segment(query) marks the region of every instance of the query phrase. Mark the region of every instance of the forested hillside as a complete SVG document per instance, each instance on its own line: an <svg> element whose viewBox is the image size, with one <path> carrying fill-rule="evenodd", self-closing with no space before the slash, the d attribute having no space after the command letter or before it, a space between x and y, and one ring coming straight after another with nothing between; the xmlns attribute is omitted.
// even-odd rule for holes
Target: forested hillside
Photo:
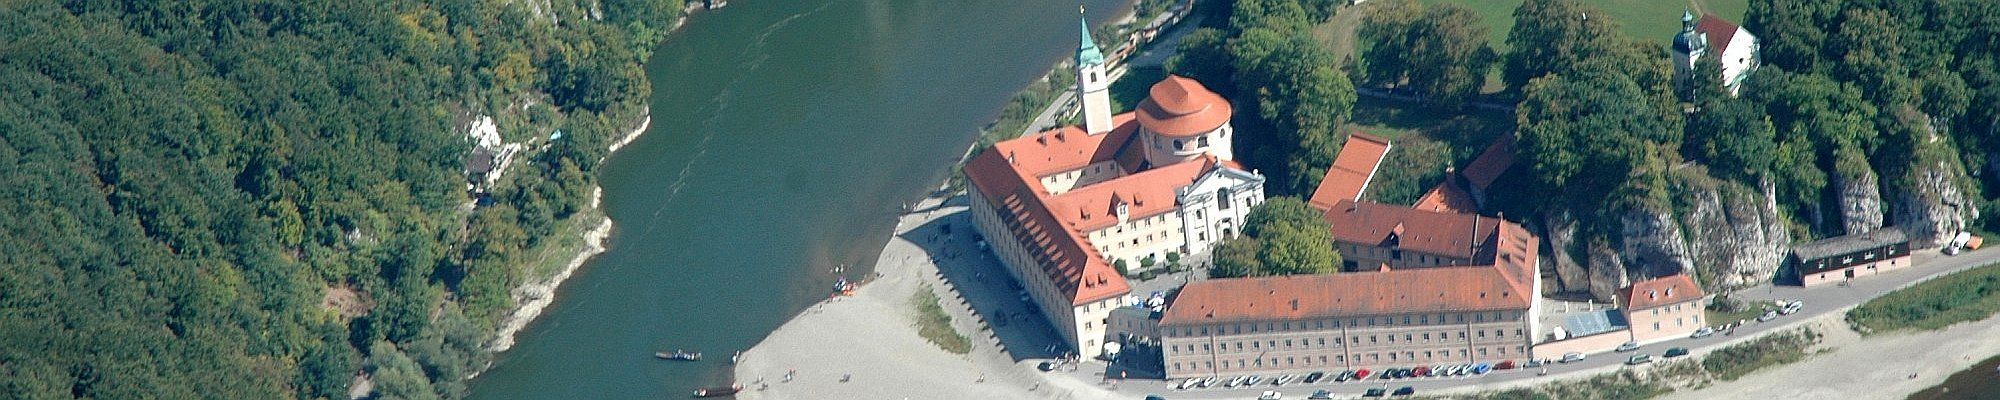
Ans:
<svg viewBox="0 0 2000 400"><path fill-rule="evenodd" d="M1990 222L1993 203L1981 196L1996 183L1996 122L2000 122L2000 41L2000 5L1987 1L1752 1L1743 27L1762 42L1762 67L1749 75L1738 98L1723 92L1717 63L1697 62L1691 85L1675 89L1667 48L1626 43L1609 18L1576 19L1568 16L1604 14L1572 0L1530 0L1517 10L1504 77L1523 97L1517 109L1524 186L1512 196L1515 212L1540 214L1564 251L1556 259L1576 266L1557 269L1564 288L1605 296L1628 281L1690 270L1713 288L1769 282L1790 243L1896 226L1908 232L1917 246L1931 246L1964 229L1978 229L1983 206Z"/></svg>
<svg viewBox="0 0 2000 400"><path fill-rule="evenodd" d="M462 398L465 378L484 365L494 323L514 303L508 291L524 279L522 253L545 247L551 234L587 205L595 169L611 139L636 125L650 91L640 64L680 12L680 0L632 0L511 2L484 0L384 1L0 1L0 128L0 288L0 398L345 398L357 373L367 373L381 398ZM529 144L485 206L474 207L466 189L467 122L477 115L495 116L507 141Z"/></svg>
<svg viewBox="0 0 2000 400"><path fill-rule="evenodd" d="M1614 15L1580 0L1527 0L1513 10L1509 32L1484 32L1482 17L1455 2L1375 1L1345 7L1314 0L1242 0L1204 3L1209 26L1186 35L1167 71L1196 78L1237 103L1243 160L1277 179L1276 193L1307 193L1330 162L1355 102L1354 88L1403 89L1422 100L1395 106L1440 118L1464 117L1473 102L1514 106L1512 131L1521 146L1512 168L1497 182L1486 215L1503 214L1531 225L1551 244L1552 291L1589 294L1605 300L1632 280L1690 271L1713 290L1771 282L1791 244L1895 225L1924 247L1962 230L1997 231L2000 180L2000 3L1978 0L1901 1L1753 0L1740 24L1762 42L1761 68L1749 74L1738 97L1723 91L1714 56L1695 65L1691 84L1677 86L1669 38L1633 38ZM1423 165L1395 162L1416 147L1398 146L1385 166L1429 170L1378 173L1405 192L1437 183L1452 157ZM1303 33L1341 13L1359 13L1352 53L1336 54ZM1405 142L1424 143L1464 132L1426 132ZM1504 55L1486 46L1488 34L1505 37ZM1679 22L1679 11L1653 17Z"/></svg>

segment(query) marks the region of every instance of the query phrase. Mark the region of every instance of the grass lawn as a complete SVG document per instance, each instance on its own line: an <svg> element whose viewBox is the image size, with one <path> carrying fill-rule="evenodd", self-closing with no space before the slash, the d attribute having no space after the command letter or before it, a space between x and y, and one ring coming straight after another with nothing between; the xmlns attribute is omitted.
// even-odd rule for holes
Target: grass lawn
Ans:
<svg viewBox="0 0 2000 400"><path fill-rule="evenodd" d="M1447 166L1463 166L1499 136L1511 133L1514 128L1513 115L1502 112L1476 111L1465 113L1450 112L1412 104L1363 96L1355 105L1348 128L1388 139L1394 144L1365 195L1367 199L1390 204L1411 204L1429 188L1444 180L1443 169Z"/></svg>
<svg viewBox="0 0 2000 400"><path fill-rule="evenodd" d="M1867 302L1848 312L1847 320L1864 334L1869 334L1900 330L1935 330L1959 323L1986 319L2000 311L2000 263L1959 272L1895 291Z"/></svg>
<svg viewBox="0 0 2000 400"><path fill-rule="evenodd" d="M944 312L939 303L939 299L933 292L929 285L924 285L909 300L917 310L917 323L920 335L947 351L956 354L965 354L969 352L971 344L968 338L954 329L951 325L952 318Z"/></svg>
<svg viewBox="0 0 2000 400"><path fill-rule="evenodd" d="M1129 67L1124 75L1120 76L1108 89L1114 115L1134 110L1138 103L1148 96L1151 86L1158 83L1166 77L1163 67L1155 66Z"/></svg>
<svg viewBox="0 0 2000 400"><path fill-rule="evenodd" d="M1747 0L1696 0L1674 1L1650 0L1584 0L1584 2L1607 12L1613 20L1618 22L1627 35L1665 45L1680 28L1680 17L1683 10L1698 8L1704 12L1716 14L1726 20L1740 24L1747 9ZM1520 5L1521 0L1419 0L1425 4L1455 3L1466 7L1479 14L1490 30L1495 48L1504 52L1506 48L1504 41L1514 22L1512 17L1514 9Z"/></svg>
<svg viewBox="0 0 2000 400"><path fill-rule="evenodd" d="M1724 381L1732 381L1750 373L1767 367L1795 362L1806 357L1806 351L1816 340L1816 335L1809 330L1801 332L1789 332L1773 334L1753 340L1717 349L1702 358L1701 365L1709 372Z"/></svg>

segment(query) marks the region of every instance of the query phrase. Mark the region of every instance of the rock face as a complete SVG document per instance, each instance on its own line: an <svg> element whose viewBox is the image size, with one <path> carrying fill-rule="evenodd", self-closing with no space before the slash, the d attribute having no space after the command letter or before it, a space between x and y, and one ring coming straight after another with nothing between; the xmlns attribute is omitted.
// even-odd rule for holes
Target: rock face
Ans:
<svg viewBox="0 0 2000 400"><path fill-rule="evenodd" d="M1682 273L1694 274L1693 263L1682 228L1668 207L1648 207L1637 206L1627 208L1619 214L1619 254L1632 281Z"/></svg>
<svg viewBox="0 0 2000 400"><path fill-rule="evenodd" d="M1841 223L1845 233L1850 235L1864 233L1881 228L1884 219L1881 199L1877 176L1872 170L1862 169L1857 177L1849 177L1836 173L1833 182L1839 193L1838 205L1841 217Z"/></svg>
<svg viewBox="0 0 2000 400"><path fill-rule="evenodd" d="M1739 288L1769 282L1790 251L1792 236L1785 227L1775 199L1775 186L1767 180L1761 183L1760 190L1753 190L1734 183L1719 183L1711 186L1693 185L1683 192L1684 199L1683 224L1688 234L1687 246L1696 266L1697 276L1704 277L1709 284L1727 288Z"/></svg>
<svg viewBox="0 0 2000 400"><path fill-rule="evenodd" d="M1977 207L1966 199L1964 194L1955 183L1956 170L1948 162L1938 161L1916 165L1911 168L1907 177L1910 187L1899 193L1895 216L1896 225L1903 228L1910 239L1912 248L1932 247L1940 245L1953 235L1965 229L1968 221L1976 220L1979 216Z"/></svg>
<svg viewBox="0 0 2000 400"><path fill-rule="evenodd" d="M1634 281L1679 273L1691 274L1711 290L1746 287L1771 281L1790 250L1793 239L1776 202L1774 185L1766 180L1755 189L1738 183L1719 181L1699 173L1675 176L1673 206L1627 207L1612 211L1607 233L1587 234L1577 219L1560 210L1541 215L1544 237L1552 248L1545 257L1556 284L1545 286L1547 293L1587 293L1600 301L1613 301L1618 290Z"/></svg>
<svg viewBox="0 0 2000 400"><path fill-rule="evenodd" d="M1543 235L1551 250L1543 253L1542 259L1553 267L1556 284L1544 286L1546 293L1584 292L1590 290L1591 274L1586 265L1578 263L1569 250L1583 248L1577 240L1577 220L1566 212L1557 211L1543 214L1542 219L1547 232Z"/></svg>
<svg viewBox="0 0 2000 400"><path fill-rule="evenodd" d="M1587 250L1590 267L1588 289L1593 298L1599 301L1614 303L1618 289L1629 285L1631 281L1626 268L1619 255L1603 238L1592 238Z"/></svg>

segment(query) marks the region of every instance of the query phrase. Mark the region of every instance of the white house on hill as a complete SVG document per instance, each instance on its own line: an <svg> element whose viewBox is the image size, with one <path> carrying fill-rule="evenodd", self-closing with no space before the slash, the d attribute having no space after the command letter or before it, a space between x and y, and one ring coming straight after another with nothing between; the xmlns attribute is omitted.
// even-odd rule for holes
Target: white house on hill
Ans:
<svg viewBox="0 0 2000 400"><path fill-rule="evenodd" d="M1698 21L1691 12L1683 12L1683 28L1673 41L1677 85L1683 88L1691 75L1697 61L1706 56L1716 56L1722 67L1721 75L1725 86L1732 96L1739 95L1741 84L1759 65L1760 46L1757 38L1737 25L1721 19L1713 14L1704 14Z"/></svg>

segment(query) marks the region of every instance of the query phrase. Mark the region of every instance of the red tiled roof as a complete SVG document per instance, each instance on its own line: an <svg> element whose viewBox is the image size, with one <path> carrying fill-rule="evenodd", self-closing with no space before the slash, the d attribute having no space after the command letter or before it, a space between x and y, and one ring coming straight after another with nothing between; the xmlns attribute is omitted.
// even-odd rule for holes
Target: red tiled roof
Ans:
<svg viewBox="0 0 2000 400"><path fill-rule="evenodd" d="M1719 54L1727 50L1738 29L1737 25L1724 20L1713 14L1705 13L1697 23L1695 30L1706 35L1709 42L1709 49L1714 52L1708 54Z"/></svg>
<svg viewBox="0 0 2000 400"><path fill-rule="evenodd" d="M1071 127L1001 142L969 160L964 168L968 180L977 192L991 204L1010 230L1009 234L1021 242L1041 265L1044 273L1075 305L1098 301L1129 293L1129 285L1080 233L1070 228L1049 209L1046 189L1042 187L1038 176L1082 167L1094 162L1118 158L1130 135L1136 127L1129 113L1114 117L1119 124L1111 133L1096 136L1084 135L1081 130ZM1057 131L1066 131L1065 138L1058 139L1052 136Z"/></svg>
<svg viewBox="0 0 2000 400"><path fill-rule="evenodd" d="M1506 134L1499 137L1468 164L1460 174L1464 176L1474 189L1483 191L1494 183L1512 164L1517 153L1517 145L1515 136L1511 134Z"/></svg>
<svg viewBox="0 0 2000 400"><path fill-rule="evenodd" d="M1376 170L1391 148L1391 144L1387 140L1358 132L1353 132L1348 137L1339 153L1310 198L1308 203L1322 209L1328 209L1343 200L1358 200Z"/></svg>
<svg viewBox="0 0 2000 400"><path fill-rule="evenodd" d="M1128 170L1136 169L1136 161L1143 159L1140 149L1136 147L1126 150L1138 127L1131 112L1113 116L1113 128L1110 132L1098 135L1089 135L1079 126L1067 126L997 143L986 151L999 153L1017 169L1032 177L1040 177L1081 168L1098 161L1117 159L1122 163L1131 160L1134 165L1123 166ZM1133 153L1129 157L1121 153Z"/></svg>
<svg viewBox="0 0 2000 400"><path fill-rule="evenodd" d="M1448 173L1445 180L1432 188L1415 203L1412 208L1428 211L1452 213L1472 213L1478 210L1477 203L1470 193L1461 188L1460 177L1455 174Z"/></svg>
<svg viewBox="0 0 2000 400"><path fill-rule="evenodd" d="M1705 295L1691 277L1685 274L1677 274L1638 282L1619 290L1627 312L1643 310L1700 299Z"/></svg>
<svg viewBox="0 0 2000 400"><path fill-rule="evenodd" d="M1232 113L1232 106L1224 99L1195 80L1170 74L1166 79L1152 86L1148 97L1140 103L1135 111L1144 127L1165 137L1189 137L1213 131L1228 121Z"/></svg>
<svg viewBox="0 0 2000 400"><path fill-rule="evenodd" d="M1324 215L1330 225L1335 241L1387 248L1391 247L1434 255L1462 259L1479 260L1491 256L1493 248L1487 245L1504 221L1494 218L1462 213L1443 213L1370 202L1357 202L1349 200L1339 202Z"/></svg>
<svg viewBox="0 0 2000 400"><path fill-rule="evenodd" d="M1441 312L1469 312L1510 310L1525 311L1530 307L1533 294L1524 292L1498 269L1489 266L1417 268L1370 272L1199 280L1185 285L1161 317L1161 326L1176 326L1255 321L1268 321Z"/></svg>
<svg viewBox="0 0 2000 400"><path fill-rule="evenodd" d="M1117 202L1127 203L1128 218L1135 220L1177 210L1176 190L1191 184L1215 165L1211 156L1196 161L1179 163L1143 171L1086 186L1048 198L1049 210L1071 229L1086 233L1115 225L1119 222L1115 212Z"/></svg>

